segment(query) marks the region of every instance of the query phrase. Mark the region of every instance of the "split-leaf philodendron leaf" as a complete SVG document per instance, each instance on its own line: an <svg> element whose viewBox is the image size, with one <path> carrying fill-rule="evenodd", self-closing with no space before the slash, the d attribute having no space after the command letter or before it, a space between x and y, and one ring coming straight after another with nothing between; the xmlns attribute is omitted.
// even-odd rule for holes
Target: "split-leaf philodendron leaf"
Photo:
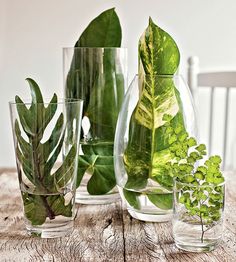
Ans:
<svg viewBox="0 0 236 262"><path fill-rule="evenodd" d="M84 31L75 45L75 47L84 47L87 49L75 49L69 72L68 72L66 84L66 96L69 98L83 98L84 102L83 112L83 116L88 117L91 126L89 132L89 134L93 141L82 141L82 150L84 154L79 156L77 185L78 188L85 173L92 175L88 183L87 188L88 192L93 195L98 195L107 193L113 189L116 184L113 165L113 143L117 118L123 100L124 92L124 76L118 72L119 65L114 56L114 49L104 49L103 57L102 72L99 63L94 62L96 55L94 50L86 47L120 47L122 36L120 22L114 8L103 12L91 22ZM96 51L101 53L101 50Z"/></svg>
<svg viewBox="0 0 236 262"><path fill-rule="evenodd" d="M129 201L132 190L139 191L145 189L149 180L157 182L162 187L166 190L170 190L170 195L162 194L147 194L147 196L152 203L158 207L164 209L172 208L172 196L171 192L173 181L171 172L167 172L165 165L171 160L170 144L169 137L166 132L165 122L163 118L165 114L172 116L170 123L173 128L180 124L185 129L181 102L179 92L175 86L173 76L178 69L180 58L179 50L175 42L171 36L159 27L150 19L148 28L144 32L139 41L139 73L141 81L140 86L140 97L135 109L131 117L129 129L129 141L124 156L124 161L128 177L126 185L126 189L131 189L127 201L132 205L134 201ZM127 195L126 191L123 195ZM138 206L136 202L135 206Z"/></svg>
<svg viewBox="0 0 236 262"><path fill-rule="evenodd" d="M21 177L25 175L31 184L30 194L28 190L21 190L24 207L25 217L34 225L41 225L45 222L46 218L53 219L59 215L70 217L72 216L72 208L73 204L72 200L66 204L63 195L60 193L62 188L70 181L74 174L76 151L75 145L71 146L60 167L56 171L53 167L62 149L65 134L63 129L64 121L64 114L60 114L53 129L47 140L43 142L42 140L47 127L55 116L58 104L56 95L55 94L46 108L40 89L36 82L32 79L28 78L27 80L30 86L32 99L31 105L29 109L17 95L15 98L19 120L16 119L14 123L14 130L16 137L16 151L19 170L22 166L23 173L19 176L21 187L27 187Z"/></svg>

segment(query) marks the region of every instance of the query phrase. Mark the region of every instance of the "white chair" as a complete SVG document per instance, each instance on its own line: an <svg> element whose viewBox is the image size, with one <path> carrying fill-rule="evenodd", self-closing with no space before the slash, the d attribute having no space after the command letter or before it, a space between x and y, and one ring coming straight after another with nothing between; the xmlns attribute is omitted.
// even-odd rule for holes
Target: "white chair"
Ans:
<svg viewBox="0 0 236 262"><path fill-rule="evenodd" d="M204 72L199 72L199 61L198 57L190 57L188 60L188 83L194 99L195 103L197 107L200 105L198 99L198 92L199 88L206 88L206 87L210 88L209 109L210 112L208 134L208 140L209 156L212 152L212 142L213 132L216 132L216 130L213 130L213 120L214 104L215 106L214 99L216 87L220 87L226 89L225 96L221 98L225 100L224 103L225 106L224 111L224 119L222 124L224 124L223 138L223 160L222 167L224 171L226 168L226 160L228 149L227 151L228 142L227 144L228 138L227 133L228 135L229 113L230 111L229 100L232 88L236 87L236 71L232 71Z"/></svg>

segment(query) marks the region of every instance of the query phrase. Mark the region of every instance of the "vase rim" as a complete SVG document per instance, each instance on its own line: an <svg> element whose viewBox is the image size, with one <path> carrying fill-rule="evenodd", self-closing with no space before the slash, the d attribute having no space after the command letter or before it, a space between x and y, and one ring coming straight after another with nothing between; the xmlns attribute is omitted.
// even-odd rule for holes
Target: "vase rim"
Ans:
<svg viewBox="0 0 236 262"><path fill-rule="evenodd" d="M38 103L38 102L35 104L39 104L46 105L46 106L50 104L52 105L55 104L59 105L62 104L75 104L79 102L79 103L83 103L84 100L83 99L69 98L59 98L58 97L57 102L50 102L51 99L47 99L47 98L42 102ZM30 105L32 104L32 100L29 98L22 100L24 102L20 103L22 102L17 102L13 101L13 100L8 102L10 106L17 105L21 105L19 104L26 105Z"/></svg>
<svg viewBox="0 0 236 262"><path fill-rule="evenodd" d="M183 77L182 74L176 73L178 74L153 74L152 76L155 77L171 78L179 77ZM152 75L150 74L135 74L135 78L136 77L151 76Z"/></svg>
<svg viewBox="0 0 236 262"><path fill-rule="evenodd" d="M71 49L78 49L78 50L82 49L80 50L85 49L91 50L89 49L93 50L91 49L99 49L97 50L104 49L109 49L114 50L112 49L116 50L114 49L122 50L126 50L129 48L125 47L77 47L73 46L75 47L71 46L72 47L68 46L70 47L65 47L61 48L64 50Z"/></svg>

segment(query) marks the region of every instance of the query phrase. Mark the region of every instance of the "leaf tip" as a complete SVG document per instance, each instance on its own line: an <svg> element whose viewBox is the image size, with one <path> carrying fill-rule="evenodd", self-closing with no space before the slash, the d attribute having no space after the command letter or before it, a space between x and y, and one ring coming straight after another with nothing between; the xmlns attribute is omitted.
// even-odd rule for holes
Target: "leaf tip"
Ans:
<svg viewBox="0 0 236 262"><path fill-rule="evenodd" d="M15 98L15 102L18 103L19 99L20 99L18 95L16 95Z"/></svg>
<svg viewBox="0 0 236 262"><path fill-rule="evenodd" d="M28 77L25 79L28 83L33 83L31 82L36 83L32 78Z"/></svg>
<svg viewBox="0 0 236 262"><path fill-rule="evenodd" d="M153 21L150 15L149 17L149 25L153 24Z"/></svg>

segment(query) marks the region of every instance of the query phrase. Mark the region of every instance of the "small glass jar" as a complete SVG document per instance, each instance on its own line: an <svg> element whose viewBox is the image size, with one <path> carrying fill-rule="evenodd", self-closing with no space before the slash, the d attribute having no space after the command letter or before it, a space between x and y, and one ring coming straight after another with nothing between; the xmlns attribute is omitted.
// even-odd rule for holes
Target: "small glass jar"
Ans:
<svg viewBox="0 0 236 262"><path fill-rule="evenodd" d="M178 248L188 251L197 252L207 252L215 249L221 239L223 232L223 216L225 196L225 184L215 185L210 184L200 185L196 185L192 183L182 183L176 180L175 179L174 188L174 204L173 227L173 234L175 242Z"/></svg>

